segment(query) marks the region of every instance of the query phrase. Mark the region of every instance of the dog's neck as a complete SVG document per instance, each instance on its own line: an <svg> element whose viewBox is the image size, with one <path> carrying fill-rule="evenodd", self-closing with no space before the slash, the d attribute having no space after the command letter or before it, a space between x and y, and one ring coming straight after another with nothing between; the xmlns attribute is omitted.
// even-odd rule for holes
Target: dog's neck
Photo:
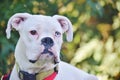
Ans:
<svg viewBox="0 0 120 80"><path fill-rule="evenodd" d="M53 69L47 71L41 72L34 74L30 74L27 72L20 70L19 65L17 62L15 63L18 74L18 77L22 80L54 80L54 79L56 76L58 72L58 65Z"/></svg>
<svg viewBox="0 0 120 80"><path fill-rule="evenodd" d="M25 52L26 54L26 48L24 42L20 39L19 38L17 45L16 46L15 53L15 57L16 61L18 64L21 70L22 70L29 73L33 74L46 71L50 70L55 68L57 64L56 65L51 63L47 63L45 64L41 63L37 63L37 62L33 64L32 62L31 64L27 58Z"/></svg>

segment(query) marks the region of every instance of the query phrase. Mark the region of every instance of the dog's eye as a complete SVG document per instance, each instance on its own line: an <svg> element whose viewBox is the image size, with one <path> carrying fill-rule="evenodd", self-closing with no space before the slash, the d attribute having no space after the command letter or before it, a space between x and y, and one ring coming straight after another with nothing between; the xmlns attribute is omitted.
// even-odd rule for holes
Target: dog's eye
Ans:
<svg viewBox="0 0 120 80"><path fill-rule="evenodd" d="M56 37L60 37L61 35L61 33L57 31L56 30L55 35Z"/></svg>
<svg viewBox="0 0 120 80"><path fill-rule="evenodd" d="M31 31L30 32L31 35L36 35L37 33L37 31L35 30L33 30Z"/></svg>

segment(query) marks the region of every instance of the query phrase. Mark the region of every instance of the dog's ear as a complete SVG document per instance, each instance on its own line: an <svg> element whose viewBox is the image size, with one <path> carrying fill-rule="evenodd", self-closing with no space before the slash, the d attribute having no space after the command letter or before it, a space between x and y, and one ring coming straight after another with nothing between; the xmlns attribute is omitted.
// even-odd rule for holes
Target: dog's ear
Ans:
<svg viewBox="0 0 120 80"><path fill-rule="evenodd" d="M73 33L72 24L68 18L63 16L58 15L54 15L53 18L57 19L61 26L63 30L66 34L66 37L67 41L70 41L68 42L72 41L73 37Z"/></svg>
<svg viewBox="0 0 120 80"><path fill-rule="evenodd" d="M20 23L21 25L23 21L24 22L29 16L32 16L30 14L26 13L17 13L13 15L9 20L7 25L6 34L8 39L9 39L11 35L11 31L13 27L15 30L19 30L20 28Z"/></svg>

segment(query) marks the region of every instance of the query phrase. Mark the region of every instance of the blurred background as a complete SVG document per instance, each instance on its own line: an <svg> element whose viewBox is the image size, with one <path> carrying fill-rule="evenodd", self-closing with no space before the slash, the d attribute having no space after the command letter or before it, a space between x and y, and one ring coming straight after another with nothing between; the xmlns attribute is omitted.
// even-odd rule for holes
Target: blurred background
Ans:
<svg viewBox="0 0 120 80"><path fill-rule="evenodd" d="M72 23L73 24L74 32L74 38L72 42L70 43L66 42L65 38L64 40L65 42L62 47L61 55L61 59L85 71L92 74L96 75L99 79L100 80L120 80L120 0L1 0L0 3L0 76L9 72L10 72L13 66L14 62L14 51L16 43L19 37L18 33L16 31L12 31L12 35L11 39L8 40L6 37L5 31L8 19L15 13L26 12L33 14L37 14L48 15L52 16L56 14L62 15L68 17Z"/></svg>

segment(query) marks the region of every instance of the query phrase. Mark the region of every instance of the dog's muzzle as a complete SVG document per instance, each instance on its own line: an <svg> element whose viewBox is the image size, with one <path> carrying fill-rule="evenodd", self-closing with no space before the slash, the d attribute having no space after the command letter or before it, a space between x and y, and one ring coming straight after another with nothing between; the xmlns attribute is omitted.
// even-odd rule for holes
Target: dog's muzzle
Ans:
<svg viewBox="0 0 120 80"><path fill-rule="evenodd" d="M48 55L54 56L54 53L45 48L43 52L42 51L41 55L46 54L50 54ZM38 60L29 60L29 62L34 63Z"/></svg>
<svg viewBox="0 0 120 80"><path fill-rule="evenodd" d="M49 55L54 57L54 62L55 64L58 63L58 62L55 57L54 53L48 50L49 49L44 49L44 50L41 54L41 55L48 54L49 54ZM29 62L34 63L38 60L29 60Z"/></svg>
<svg viewBox="0 0 120 80"><path fill-rule="evenodd" d="M42 39L41 42L41 43L44 47L44 49L42 53L41 54L41 55L45 54L49 54L49 55L54 57L54 62L55 64L59 62L55 59L55 56L53 52L48 50L54 45L54 40L53 42L52 38L48 37L46 37ZM29 60L29 62L34 63L38 60Z"/></svg>

